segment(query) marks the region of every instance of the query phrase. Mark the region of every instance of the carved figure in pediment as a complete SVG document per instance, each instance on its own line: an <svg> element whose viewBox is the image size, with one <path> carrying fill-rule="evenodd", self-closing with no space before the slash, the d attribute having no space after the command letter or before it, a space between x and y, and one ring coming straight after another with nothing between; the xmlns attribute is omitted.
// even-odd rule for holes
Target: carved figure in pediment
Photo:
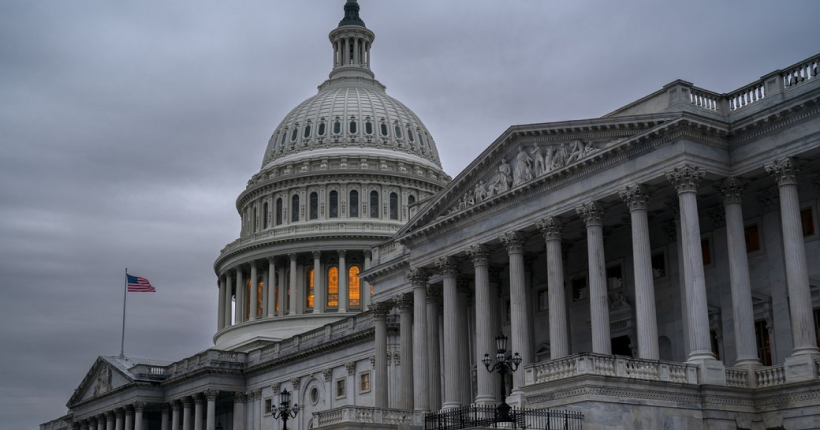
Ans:
<svg viewBox="0 0 820 430"><path fill-rule="evenodd" d="M512 184L511 169L509 165L503 160L501 160L499 165L498 172L490 185L490 190L491 194L490 197L500 194L509 190Z"/></svg>
<svg viewBox="0 0 820 430"><path fill-rule="evenodd" d="M480 180L475 186L473 194L474 199L475 203L479 203L483 202L486 198L486 191L484 185L484 181Z"/></svg>
<svg viewBox="0 0 820 430"><path fill-rule="evenodd" d="M111 368L105 367L99 372L97 376L93 394L95 396L103 394L111 390Z"/></svg>
<svg viewBox="0 0 820 430"><path fill-rule="evenodd" d="M574 140L571 145L570 153L566 160L565 165L578 161L583 158L584 152L584 148L583 143L579 140Z"/></svg>
<svg viewBox="0 0 820 430"><path fill-rule="evenodd" d="M533 161L530 155L525 151L523 147L519 147L513 177L513 185L516 186L529 181L533 179L532 167Z"/></svg>
<svg viewBox="0 0 820 430"><path fill-rule="evenodd" d="M552 169L558 169L563 167L566 165L568 157L569 157L569 153L564 143L562 143L558 149L554 152L553 156Z"/></svg>
<svg viewBox="0 0 820 430"><path fill-rule="evenodd" d="M583 156L586 157L597 151L598 149L591 141L586 144L584 148L584 152Z"/></svg>

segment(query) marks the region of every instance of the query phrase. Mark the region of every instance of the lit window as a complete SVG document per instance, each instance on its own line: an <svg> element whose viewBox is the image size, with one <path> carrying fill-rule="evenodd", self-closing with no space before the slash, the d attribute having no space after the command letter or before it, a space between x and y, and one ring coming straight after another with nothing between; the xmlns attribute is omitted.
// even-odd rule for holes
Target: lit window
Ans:
<svg viewBox="0 0 820 430"><path fill-rule="evenodd" d="M338 218L338 191L332 190L329 194L329 218Z"/></svg>
<svg viewBox="0 0 820 430"><path fill-rule="evenodd" d="M349 197L349 216L355 218L359 216L359 195L357 190L351 190Z"/></svg>
<svg viewBox="0 0 820 430"><path fill-rule="evenodd" d="M389 199L390 219L394 220L398 220L398 195L395 193L390 193Z"/></svg>
<svg viewBox="0 0 820 430"><path fill-rule="evenodd" d="M379 218L379 196L377 191L371 191L370 196L370 200L369 204L370 206L369 211L370 209L370 218Z"/></svg>
<svg viewBox="0 0 820 430"><path fill-rule="evenodd" d="M802 210L801 213L801 218L803 234L805 236L811 236L815 234L815 228L812 208L810 207Z"/></svg>
<svg viewBox="0 0 820 430"><path fill-rule="evenodd" d="M349 132L350 134L354 134L357 133L357 123L355 120L351 120L349 123Z"/></svg>
<svg viewBox="0 0 820 430"><path fill-rule="evenodd" d="M309 268L306 273L308 286L308 293L306 299L306 306L308 309L312 309L314 305L314 268Z"/></svg>
<svg viewBox="0 0 820 430"><path fill-rule="evenodd" d="M744 230L746 249L747 253L758 251L761 249L760 244L760 238L758 224L747 226Z"/></svg>
<svg viewBox="0 0 820 430"><path fill-rule="evenodd" d="M335 266L333 266L328 269L328 285L327 306L331 308L337 308L339 303L338 286L338 268Z"/></svg>
<svg viewBox="0 0 820 430"><path fill-rule="evenodd" d="M310 124L309 124L305 126L305 127L303 135L304 138L308 138L310 136L311 128Z"/></svg>
<svg viewBox="0 0 820 430"><path fill-rule="evenodd" d="M299 220L299 212L300 208L299 195L295 193L292 197L291 212L291 221L294 222L298 222Z"/></svg>
<svg viewBox="0 0 820 430"><path fill-rule="evenodd" d="M360 393L369 392L371 388L370 377L370 373L369 372L360 374L360 380L359 389Z"/></svg>
<svg viewBox="0 0 820 430"><path fill-rule="evenodd" d="M349 296L349 306L354 307L360 307L360 281L358 275L360 272L359 266L351 266L348 272Z"/></svg>
<svg viewBox="0 0 820 430"><path fill-rule="evenodd" d="M309 195L309 219L313 220L318 218L318 193L314 192Z"/></svg>

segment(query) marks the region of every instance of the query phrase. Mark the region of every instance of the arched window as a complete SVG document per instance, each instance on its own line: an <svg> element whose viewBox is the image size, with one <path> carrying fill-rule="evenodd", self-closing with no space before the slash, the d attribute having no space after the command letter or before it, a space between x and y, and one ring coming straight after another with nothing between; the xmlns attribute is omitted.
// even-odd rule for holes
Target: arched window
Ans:
<svg viewBox="0 0 820 430"><path fill-rule="evenodd" d="M281 133L280 147L284 148L284 146L287 134L286 130L282 130Z"/></svg>
<svg viewBox="0 0 820 430"><path fill-rule="evenodd" d="M321 121L318 127L317 134L320 136L324 136L325 134L326 129L326 125L324 121Z"/></svg>
<svg viewBox="0 0 820 430"><path fill-rule="evenodd" d="M307 124L304 129L303 137L307 139L310 135L311 129L311 125L309 124Z"/></svg>
<svg viewBox="0 0 820 430"><path fill-rule="evenodd" d="M306 309L313 309L314 305L314 268L308 268L306 274L308 289L306 299Z"/></svg>
<svg viewBox="0 0 820 430"><path fill-rule="evenodd" d="M380 125L380 132L383 137L387 137L388 135L388 127L386 123L384 122L383 121Z"/></svg>
<svg viewBox="0 0 820 430"><path fill-rule="evenodd" d="M269 220L268 222L269 216L269 206L268 202L265 202L263 206L263 229L267 229L269 226Z"/></svg>
<svg viewBox="0 0 820 430"><path fill-rule="evenodd" d="M292 131L291 138L291 142L296 141L298 134L298 127L295 126L293 130Z"/></svg>
<svg viewBox="0 0 820 430"><path fill-rule="evenodd" d="M408 138L410 142L414 142L414 135L412 130L408 125L407 130L407 132Z"/></svg>
<svg viewBox="0 0 820 430"><path fill-rule="evenodd" d="M309 219L311 220L318 219L318 193L314 192L309 195Z"/></svg>
<svg viewBox="0 0 820 430"><path fill-rule="evenodd" d="M337 134L337 135L341 133L341 123L339 119L338 118L334 121L333 126L333 134Z"/></svg>
<svg viewBox="0 0 820 430"><path fill-rule="evenodd" d="M399 220L398 213L398 195L395 193L390 193L389 200L390 220Z"/></svg>
<svg viewBox="0 0 820 430"><path fill-rule="evenodd" d="M327 306L329 308L338 308L339 302L339 297L338 270L337 266L331 266L328 270L328 283Z"/></svg>
<svg viewBox="0 0 820 430"><path fill-rule="evenodd" d="M275 219L275 224L277 225L281 225L283 221L283 203L281 198L278 198L276 202L276 206L275 208L276 212Z"/></svg>
<svg viewBox="0 0 820 430"><path fill-rule="evenodd" d="M416 200L414 195L409 195L408 198L408 206L409 206L415 203Z"/></svg>
<svg viewBox="0 0 820 430"><path fill-rule="evenodd" d="M359 193L355 190L351 190L349 196L349 217L355 218L359 217Z"/></svg>
<svg viewBox="0 0 820 430"><path fill-rule="evenodd" d="M298 222L299 220L299 214L300 208L299 195L295 193L292 197L291 208L291 222Z"/></svg>
<svg viewBox="0 0 820 430"><path fill-rule="evenodd" d="M401 128L399 124L396 124L394 130L396 137L397 138L401 139L402 137L402 133Z"/></svg>
<svg viewBox="0 0 820 430"><path fill-rule="evenodd" d="M373 133L373 125L371 121L369 119L365 124L365 134L368 135L372 135Z"/></svg>
<svg viewBox="0 0 820 430"><path fill-rule="evenodd" d="M351 119L351 120L349 123L349 133L352 134L356 134L357 132L357 121L356 123L355 119Z"/></svg>
<svg viewBox="0 0 820 430"><path fill-rule="evenodd" d="M329 218L338 218L338 193L335 189L329 192Z"/></svg>
<svg viewBox="0 0 820 430"><path fill-rule="evenodd" d="M358 266L351 266L348 271L349 295L349 307L361 307L360 296L361 293L360 288L360 281L358 277L360 270Z"/></svg>
<svg viewBox="0 0 820 430"><path fill-rule="evenodd" d="M370 218L379 218L379 196L378 192L374 190L370 194L369 204Z"/></svg>

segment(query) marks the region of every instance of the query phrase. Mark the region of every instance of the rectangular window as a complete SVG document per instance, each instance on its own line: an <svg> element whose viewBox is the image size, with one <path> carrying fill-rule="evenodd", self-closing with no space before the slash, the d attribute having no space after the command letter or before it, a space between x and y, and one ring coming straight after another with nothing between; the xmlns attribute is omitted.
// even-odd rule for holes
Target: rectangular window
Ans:
<svg viewBox="0 0 820 430"><path fill-rule="evenodd" d="M540 312L547 311L549 306L548 292L547 288L542 290L538 291L538 311Z"/></svg>
<svg viewBox="0 0 820 430"><path fill-rule="evenodd" d="M707 265L711 264L711 254L710 241L707 237L707 239L702 239L701 243L702 253L703 265Z"/></svg>
<svg viewBox="0 0 820 430"><path fill-rule="evenodd" d="M815 225L813 215L813 211L811 207L801 210L801 218L803 233L804 237L809 236L813 236L815 233Z"/></svg>
<svg viewBox="0 0 820 430"><path fill-rule="evenodd" d="M364 373L359 374L359 392L361 393L365 393L370 391L371 387L370 375L369 371Z"/></svg>
<svg viewBox="0 0 820 430"><path fill-rule="evenodd" d="M710 333L711 348L716 360L720 360L719 343L717 333L715 330L711 330Z"/></svg>
<svg viewBox="0 0 820 430"><path fill-rule="evenodd" d="M344 378L336 380L336 384L335 395L337 399L346 397L346 382Z"/></svg>
<svg viewBox="0 0 820 430"><path fill-rule="evenodd" d="M606 272L607 284L609 290L620 289L623 285L623 281L622 266L619 264L613 265L606 268Z"/></svg>
<svg viewBox="0 0 820 430"><path fill-rule="evenodd" d="M573 301L577 301L589 298L588 297L587 280L586 275L578 278L571 281L571 285L572 295Z"/></svg>
<svg viewBox="0 0 820 430"><path fill-rule="evenodd" d="M760 239L759 228L757 224L753 224L745 227L744 232L745 237L746 249L747 253L755 252L761 250L760 243Z"/></svg>
<svg viewBox="0 0 820 430"><path fill-rule="evenodd" d="M652 254L651 261L653 276L654 279L658 279L666 277L666 260L664 251L660 251Z"/></svg>
<svg viewBox="0 0 820 430"><path fill-rule="evenodd" d="M764 366L771 366L772 364L770 343L768 326L765 320L760 320L755 322L755 331L758 355L761 362Z"/></svg>
<svg viewBox="0 0 820 430"><path fill-rule="evenodd" d="M264 407L263 414L266 416L271 415L272 398L268 398L264 400Z"/></svg>

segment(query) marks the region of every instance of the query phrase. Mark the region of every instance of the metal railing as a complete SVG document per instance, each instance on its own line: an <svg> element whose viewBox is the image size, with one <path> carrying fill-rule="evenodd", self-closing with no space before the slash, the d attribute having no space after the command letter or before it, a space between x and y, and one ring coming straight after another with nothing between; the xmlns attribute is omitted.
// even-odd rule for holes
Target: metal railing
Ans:
<svg viewBox="0 0 820 430"><path fill-rule="evenodd" d="M501 414L495 406L482 406L475 405L447 410L436 413L426 414L424 418L424 430L450 430L476 428L536 429L557 430L581 430L583 426L583 413L575 411L540 409L512 408L507 415Z"/></svg>

